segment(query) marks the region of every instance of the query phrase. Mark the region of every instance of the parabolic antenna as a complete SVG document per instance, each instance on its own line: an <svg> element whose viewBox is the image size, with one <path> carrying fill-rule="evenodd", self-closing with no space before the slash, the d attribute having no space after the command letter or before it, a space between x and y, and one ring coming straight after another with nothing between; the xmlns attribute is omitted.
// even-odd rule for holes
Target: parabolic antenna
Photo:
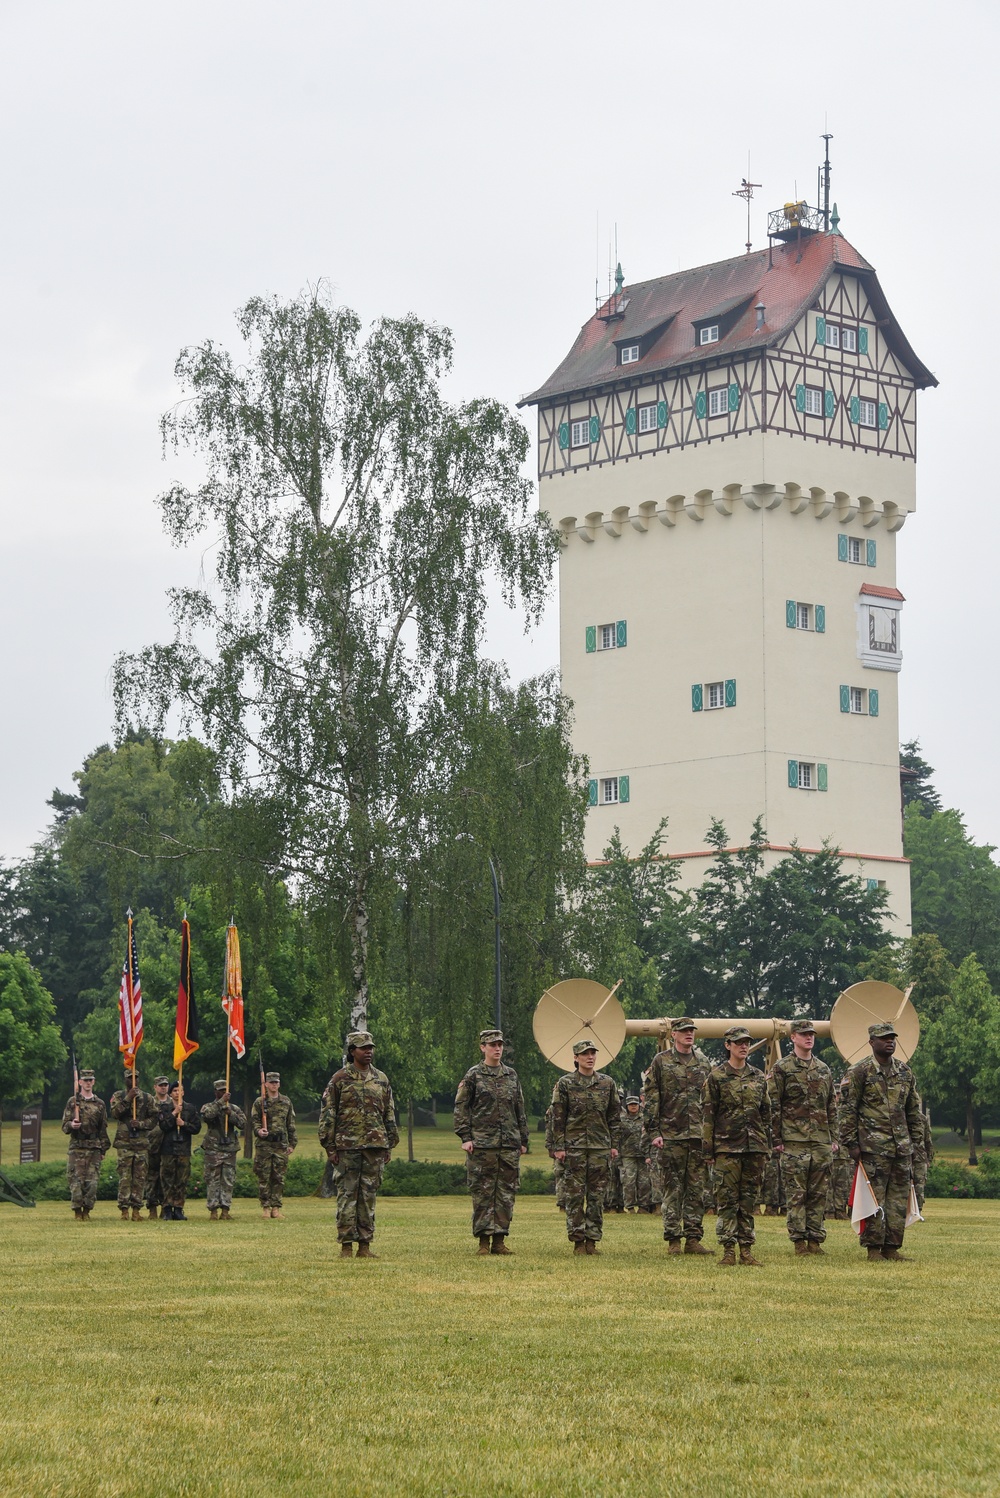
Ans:
<svg viewBox="0 0 1000 1498"><path fill-rule="evenodd" d="M852 1065L870 1054L868 1026L885 1021L893 1022L898 1033L895 1056L908 1062L918 1045L920 1029L918 1016L908 996L890 983L872 980L855 984L842 992L834 1005L831 1015L831 1038L845 1061Z"/></svg>
<svg viewBox="0 0 1000 1498"><path fill-rule="evenodd" d="M599 1069L609 1064L619 1052L626 1036L624 1011L611 990L595 980L569 979L558 983L546 990L536 1007L533 1018L534 1039L545 1058L563 1071L573 1070L573 1043L585 1039L594 1041L598 1051L597 1065Z"/></svg>

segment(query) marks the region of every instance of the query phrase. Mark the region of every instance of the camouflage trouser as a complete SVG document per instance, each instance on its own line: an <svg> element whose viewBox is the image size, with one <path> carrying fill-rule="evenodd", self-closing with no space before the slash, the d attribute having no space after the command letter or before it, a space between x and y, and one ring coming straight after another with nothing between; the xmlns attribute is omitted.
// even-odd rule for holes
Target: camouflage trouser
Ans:
<svg viewBox="0 0 1000 1498"><path fill-rule="evenodd" d="M716 1205L718 1217L716 1231L719 1242L726 1247L737 1244L752 1245L755 1240L754 1218L767 1158L766 1154L761 1153L718 1154L715 1159Z"/></svg>
<svg viewBox="0 0 1000 1498"><path fill-rule="evenodd" d="M559 1160L553 1160L553 1174L557 1206L565 1208L565 1168L563 1162Z"/></svg>
<svg viewBox="0 0 1000 1498"><path fill-rule="evenodd" d="M703 1235L704 1198L706 1179L706 1168L700 1141L666 1141L659 1151L663 1176L663 1191L662 1212L664 1237L670 1241L684 1237L699 1241Z"/></svg>
<svg viewBox="0 0 1000 1498"><path fill-rule="evenodd" d="M913 1165L913 1182L917 1201L918 1209L923 1212L925 1197L926 1182L928 1170L928 1161Z"/></svg>
<svg viewBox="0 0 1000 1498"><path fill-rule="evenodd" d="M778 1155L773 1154L767 1158L759 1193L759 1201L773 1214L782 1212L786 1206L785 1191L781 1168L781 1161Z"/></svg>
<svg viewBox="0 0 1000 1498"><path fill-rule="evenodd" d="M604 1210L624 1210L623 1184L620 1163L617 1159L609 1162L608 1183L605 1190L604 1199Z"/></svg>
<svg viewBox="0 0 1000 1498"><path fill-rule="evenodd" d="M211 1151L203 1150L206 1205L209 1210L223 1208L227 1209L231 1206L236 1172L236 1151Z"/></svg>
<svg viewBox="0 0 1000 1498"><path fill-rule="evenodd" d="M509 1233L520 1171L520 1150L481 1149L477 1147L467 1158L468 1183L473 1205L472 1232L475 1237L498 1234L505 1235Z"/></svg>
<svg viewBox="0 0 1000 1498"><path fill-rule="evenodd" d="M704 1202L704 1214L715 1214L716 1209L715 1202L715 1170L713 1164L706 1162Z"/></svg>
<svg viewBox="0 0 1000 1498"><path fill-rule="evenodd" d="M602 1237L604 1202L610 1176L610 1158L607 1150L575 1150L566 1154L564 1165L564 1178L567 1230L571 1241L598 1240Z"/></svg>
<svg viewBox="0 0 1000 1498"><path fill-rule="evenodd" d="M623 1203L626 1210L637 1207L643 1211L651 1209L651 1191L650 1172L643 1157L624 1157L620 1163L623 1193Z"/></svg>
<svg viewBox="0 0 1000 1498"><path fill-rule="evenodd" d="M161 1156L159 1152L150 1152L148 1159L148 1169L145 1193L146 1204L150 1207L163 1205L164 1200L160 1178L160 1172Z"/></svg>
<svg viewBox="0 0 1000 1498"><path fill-rule="evenodd" d="M651 1203L654 1209L661 1207L664 1194L663 1169L662 1162L662 1152L654 1147L651 1151L651 1156L649 1169L650 1173Z"/></svg>
<svg viewBox="0 0 1000 1498"><path fill-rule="evenodd" d="M147 1149L137 1149L125 1147L117 1149L117 1165L119 1180L117 1201L120 1208L129 1207L140 1208L143 1203L143 1195L147 1176L149 1155Z"/></svg>
<svg viewBox="0 0 1000 1498"><path fill-rule="evenodd" d="M865 1248L900 1247L903 1241L911 1181L911 1163L909 1158L862 1155L862 1163L877 1201L883 1208L883 1213L865 1221L860 1236L861 1246Z"/></svg>
<svg viewBox="0 0 1000 1498"><path fill-rule="evenodd" d="M808 1147L786 1146L783 1152L781 1168L787 1206L787 1229L792 1242L803 1241L823 1242L826 1236L823 1220L825 1215L829 1179L834 1156L830 1145L817 1145Z"/></svg>
<svg viewBox="0 0 1000 1498"><path fill-rule="evenodd" d="M364 1149L338 1150L338 1162L334 1168L334 1179L337 1196L337 1212L336 1216L338 1241L342 1243L371 1242L374 1236L376 1196L381 1183L385 1165L385 1149Z"/></svg>
<svg viewBox="0 0 1000 1498"><path fill-rule="evenodd" d="M273 1145L256 1138L254 1146L253 1169L258 1182L258 1193L261 1207L281 1208L283 1185L288 1166L289 1150L283 1145Z"/></svg>
<svg viewBox="0 0 1000 1498"><path fill-rule="evenodd" d="M184 1209L191 1168L191 1156L186 1155L162 1155L160 1167L160 1188L165 1205L173 1208Z"/></svg>
<svg viewBox="0 0 1000 1498"><path fill-rule="evenodd" d="M829 1178L827 1195L826 1212L827 1217L845 1216L847 1212L847 1203L853 1171L853 1163L843 1146L834 1157Z"/></svg>
<svg viewBox="0 0 1000 1498"><path fill-rule="evenodd" d="M101 1149L69 1149L67 1163L67 1176L73 1209L89 1210L94 1207L97 1195L98 1178L103 1157Z"/></svg>

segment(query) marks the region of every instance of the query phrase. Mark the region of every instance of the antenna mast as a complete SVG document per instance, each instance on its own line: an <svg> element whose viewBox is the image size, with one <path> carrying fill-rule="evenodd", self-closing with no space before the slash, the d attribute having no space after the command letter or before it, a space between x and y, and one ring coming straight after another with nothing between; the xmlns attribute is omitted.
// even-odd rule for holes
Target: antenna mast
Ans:
<svg viewBox="0 0 1000 1498"><path fill-rule="evenodd" d="M825 143L825 160L820 169L822 184L822 210L824 231L828 233L830 225L830 204L831 176L829 144L833 134L826 132L821 137Z"/></svg>
<svg viewBox="0 0 1000 1498"><path fill-rule="evenodd" d="M754 189L762 186L762 184L754 183L743 177L741 181L741 188L732 194L745 200L747 209L747 230L746 253L750 254L752 249L751 232L751 203L754 193ZM748 155L748 173L750 168L749 163L749 152Z"/></svg>

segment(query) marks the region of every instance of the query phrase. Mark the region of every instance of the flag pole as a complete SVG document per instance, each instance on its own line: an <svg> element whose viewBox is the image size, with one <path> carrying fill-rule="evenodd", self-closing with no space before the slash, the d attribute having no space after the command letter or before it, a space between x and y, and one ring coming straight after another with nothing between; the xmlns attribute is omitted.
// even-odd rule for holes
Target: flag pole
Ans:
<svg viewBox="0 0 1000 1498"><path fill-rule="evenodd" d="M127 913L128 926L127 945L127 959L129 966L129 1002L131 1007L133 1003L131 969L132 936L133 920L130 906ZM132 1090L136 1089L136 1058L134 1045L131 1056L132 1064L131 1070L132 1078ZM134 1124L137 1118L136 1097L132 1098L132 1118Z"/></svg>
<svg viewBox="0 0 1000 1498"><path fill-rule="evenodd" d="M225 1001L226 1013L226 1092L228 1097L230 1089L232 1039L231 1034L231 1003L229 973L230 941L228 928L227 930L226 947L224 963L224 985L226 993ZM229 1113L227 1108L224 1123L224 1133L228 1137L229 1129ZM234 923L231 916L230 930Z"/></svg>

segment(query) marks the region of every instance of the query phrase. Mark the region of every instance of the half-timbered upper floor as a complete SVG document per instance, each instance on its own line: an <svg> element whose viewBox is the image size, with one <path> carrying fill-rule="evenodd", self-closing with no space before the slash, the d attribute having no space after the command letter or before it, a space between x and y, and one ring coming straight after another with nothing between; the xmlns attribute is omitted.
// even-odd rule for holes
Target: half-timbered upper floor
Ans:
<svg viewBox="0 0 1000 1498"><path fill-rule="evenodd" d="M874 270L841 235L831 232L632 286L624 286L585 323L570 353L546 382L520 403L538 405L539 477L717 441L755 431L771 431L912 461L916 456L916 390L938 383L910 346L889 307Z"/></svg>

